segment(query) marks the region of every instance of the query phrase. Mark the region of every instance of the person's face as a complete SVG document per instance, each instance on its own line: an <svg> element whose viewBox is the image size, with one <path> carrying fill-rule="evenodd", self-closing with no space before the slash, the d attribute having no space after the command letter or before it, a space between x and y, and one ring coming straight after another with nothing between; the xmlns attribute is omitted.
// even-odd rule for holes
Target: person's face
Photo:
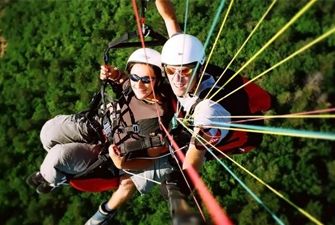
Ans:
<svg viewBox="0 0 335 225"><path fill-rule="evenodd" d="M153 91L152 86L154 86L156 81L156 77L154 71L152 67L144 64L134 64L132 68L131 69L130 74L129 76L132 90L133 90L136 97L141 100L146 99L152 99L153 97ZM150 82L151 80L152 84L151 86Z"/></svg>
<svg viewBox="0 0 335 225"><path fill-rule="evenodd" d="M182 96L186 94L186 92L192 90L195 84L196 80L196 78L192 79L192 75L195 68L196 64L191 64L187 65L177 66L166 65L164 66L165 72L168 78L170 84L173 91L176 96ZM188 91L187 88L188 86L190 86Z"/></svg>

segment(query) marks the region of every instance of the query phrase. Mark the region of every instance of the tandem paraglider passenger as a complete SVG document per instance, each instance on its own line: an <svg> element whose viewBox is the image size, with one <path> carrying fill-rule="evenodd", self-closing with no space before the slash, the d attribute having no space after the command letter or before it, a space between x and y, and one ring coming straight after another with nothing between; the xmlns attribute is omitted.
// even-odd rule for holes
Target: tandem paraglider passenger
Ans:
<svg viewBox="0 0 335 225"><path fill-rule="evenodd" d="M164 83L162 79L162 71L160 53L155 50L147 48L141 48L132 53L127 62L127 74L120 71L116 68L111 66L101 66L100 79L108 81L103 94L98 101L97 107L86 112L73 115L60 115L46 122L41 131L41 141L44 148L48 153L43 162L39 171L32 174L27 181L39 193L47 193L60 186L67 183L75 184L84 177L94 178L103 174L109 174L106 179L116 177L117 181L113 186L117 189L109 200L101 204L97 212L85 224L99 224L112 220L117 208L129 199L136 189L141 193L149 191L154 184L143 178L159 181L163 179L165 174L170 173L173 169L166 156L155 160L147 158L157 156L168 151L160 126L160 120L166 127L173 114L172 108L169 104L171 99L171 90L168 84ZM109 95L108 86L113 86L113 91L118 90L117 101ZM107 154L106 160L102 160L103 165L91 169L91 165L95 165L104 154ZM89 189L97 185L95 180L87 180L92 182L85 186ZM137 174L131 176L122 170L129 170ZM98 190L108 190L110 186ZM147 157L144 159L136 159L139 157Z"/></svg>

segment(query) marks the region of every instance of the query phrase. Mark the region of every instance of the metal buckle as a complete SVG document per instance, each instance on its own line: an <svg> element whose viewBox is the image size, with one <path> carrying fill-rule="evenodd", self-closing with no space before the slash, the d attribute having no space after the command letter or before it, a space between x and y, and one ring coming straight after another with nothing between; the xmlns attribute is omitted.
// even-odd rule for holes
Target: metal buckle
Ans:
<svg viewBox="0 0 335 225"><path fill-rule="evenodd" d="M138 124L133 124L132 127L132 131L135 133L139 133L140 132L140 128Z"/></svg>

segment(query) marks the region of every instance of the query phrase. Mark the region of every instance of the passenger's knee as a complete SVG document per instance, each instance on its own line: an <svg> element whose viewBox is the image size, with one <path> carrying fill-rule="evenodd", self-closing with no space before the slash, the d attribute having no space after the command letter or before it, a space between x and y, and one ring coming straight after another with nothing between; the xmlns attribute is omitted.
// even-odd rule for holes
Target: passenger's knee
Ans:
<svg viewBox="0 0 335 225"><path fill-rule="evenodd" d="M40 132L40 139L44 149L48 151L49 150L53 147L52 145L52 141L49 135L48 135L50 131L49 125L48 122L50 121L47 121L43 126Z"/></svg>
<svg viewBox="0 0 335 225"><path fill-rule="evenodd" d="M47 121L43 126L40 132L40 139L44 149L48 151L57 144L59 144L58 140L60 135L61 135L59 131L60 128L59 127L60 125L54 121L56 117ZM57 124L57 126L54 125Z"/></svg>
<svg viewBox="0 0 335 225"><path fill-rule="evenodd" d="M71 115L59 115L47 121L43 126L40 132L40 139L44 149L48 151L56 145L59 144L65 144L70 142L71 138L68 137L68 132L69 134L70 130L67 130L72 126L74 126L72 122L69 122L69 118L71 118ZM76 136L75 132L73 135Z"/></svg>

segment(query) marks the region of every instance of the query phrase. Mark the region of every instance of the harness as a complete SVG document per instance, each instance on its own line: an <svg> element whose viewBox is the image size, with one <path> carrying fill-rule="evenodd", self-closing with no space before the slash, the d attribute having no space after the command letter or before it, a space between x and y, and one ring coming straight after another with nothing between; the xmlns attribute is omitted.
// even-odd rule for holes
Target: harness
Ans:
<svg viewBox="0 0 335 225"><path fill-rule="evenodd" d="M95 94L91 102L89 110L82 112L77 115L83 117L88 120L93 128L99 135L101 146L101 150L97 160L93 163L85 170L73 176L69 175L67 180L78 179L85 179L95 177L107 177L109 178L118 177L120 171L114 165L108 153L108 148L110 144L115 144L120 147L122 156L126 156L128 158L133 158L146 155L146 149L165 145L165 141L162 137L161 133L158 132L159 126L156 118L145 119L137 121L135 120L135 116L129 105L130 101L135 96L130 87L126 87L123 91L120 86L108 81L103 83L99 92ZM155 127L154 132L152 132L148 135L143 135L141 131L154 127ZM116 134L127 134L122 138L116 142L114 140ZM127 124L123 117L127 114L129 115L131 124ZM115 96L110 97L111 93L108 88L111 88ZM130 137L135 140L129 141Z"/></svg>
<svg viewBox="0 0 335 225"><path fill-rule="evenodd" d="M149 148L162 146L166 143L163 140L161 132L159 132L159 125L157 117L145 119L143 119L136 121L135 116L133 111L129 105L131 100L136 97L129 86L123 92L122 96L116 101L110 102L111 106L106 109L105 113L102 118L103 124L103 132L107 138L108 142L119 146L122 155L126 155L137 151L141 151L145 156L145 152L144 150ZM130 118L130 124L124 119L128 114ZM120 136L119 141L114 139L119 136ZM110 107L112 107L112 112L109 111ZM150 130L150 133L147 133L147 130Z"/></svg>

